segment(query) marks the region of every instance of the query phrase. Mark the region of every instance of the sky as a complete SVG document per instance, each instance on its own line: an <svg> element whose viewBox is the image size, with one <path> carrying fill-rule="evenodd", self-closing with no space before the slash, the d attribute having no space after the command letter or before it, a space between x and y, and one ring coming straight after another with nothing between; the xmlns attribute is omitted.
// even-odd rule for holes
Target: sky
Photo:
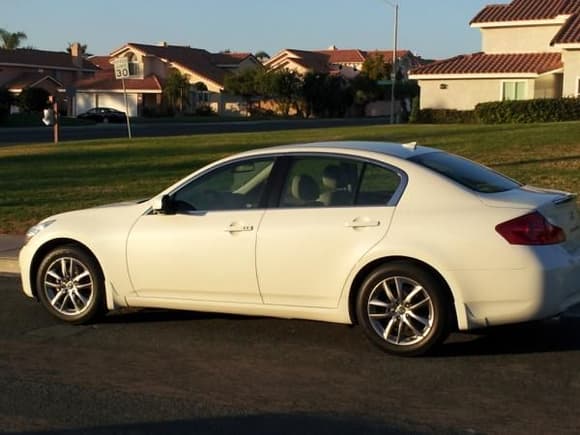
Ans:
<svg viewBox="0 0 580 435"><path fill-rule="evenodd" d="M106 0L90 1L68 0L21 0L8 2L3 0L0 10L0 27L10 32L23 31L29 37L22 45L45 50L64 51L69 43L77 41L87 45L89 53L97 55L108 54L128 42L155 44L163 41L175 45L186 45L215 52L226 50L248 52L266 51L271 56L285 48L306 49L323 49L333 45L339 48L388 49L393 48L393 24L395 0L208 0L204 1L194 0ZM398 0L400 8L399 48L408 49L425 58L438 59L480 50L481 41L479 31L469 27L469 21L488 3L509 3L509 0Z"/></svg>

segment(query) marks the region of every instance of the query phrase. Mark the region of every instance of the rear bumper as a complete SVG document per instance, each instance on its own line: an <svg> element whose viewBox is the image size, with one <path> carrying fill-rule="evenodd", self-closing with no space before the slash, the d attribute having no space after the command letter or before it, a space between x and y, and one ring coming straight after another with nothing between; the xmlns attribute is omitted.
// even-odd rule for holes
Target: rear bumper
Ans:
<svg viewBox="0 0 580 435"><path fill-rule="evenodd" d="M573 255L561 248L555 247L532 248L534 264L527 268L517 269L470 271L454 272L463 296L463 306L456 306L460 322L459 329L471 329L497 325L539 320L555 316L580 303L580 251Z"/></svg>

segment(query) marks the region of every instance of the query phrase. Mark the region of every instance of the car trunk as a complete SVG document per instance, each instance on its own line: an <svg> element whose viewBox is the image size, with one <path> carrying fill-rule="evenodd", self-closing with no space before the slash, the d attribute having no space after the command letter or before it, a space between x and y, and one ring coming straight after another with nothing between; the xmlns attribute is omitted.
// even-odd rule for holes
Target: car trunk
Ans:
<svg viewBox="0 0 580 435"><path fill-rule="evenodd" d="M560 191L541 189L529 186L523 186L523 187L499 193L478 195L485 205L492 207L519 209L530 211L535 210L539 212L553 224L563 229L566 235L566 241L563 246L570 252L574 252L580 249L580 211L576 199L576 195Z"/></svg>

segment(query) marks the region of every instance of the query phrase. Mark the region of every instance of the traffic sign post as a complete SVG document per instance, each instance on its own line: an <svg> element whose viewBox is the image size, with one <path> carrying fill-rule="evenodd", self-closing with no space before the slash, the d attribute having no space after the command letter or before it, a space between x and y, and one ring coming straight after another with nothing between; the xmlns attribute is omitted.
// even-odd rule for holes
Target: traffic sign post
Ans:
<svg viewBox="0 0 580 435"><path fill-rule="evenodd" d="M121 79L123 88L124 99L125 105L125 111L126 119L128 134L129 139L132 139L131 125L129 116L128 99L126 89L125 79L131 77L129 66L129 62L127 58L118 58L114 63L114 67L115 75L116 79Z"/></svg>

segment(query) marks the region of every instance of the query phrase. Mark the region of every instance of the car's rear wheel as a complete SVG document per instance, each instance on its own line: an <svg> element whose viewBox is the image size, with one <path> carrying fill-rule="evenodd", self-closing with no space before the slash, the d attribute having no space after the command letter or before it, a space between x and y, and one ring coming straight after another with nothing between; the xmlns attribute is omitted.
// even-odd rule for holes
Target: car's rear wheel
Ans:
<svg viewBox="0 0 580 435"><path fill-rule="evenodd" d="M388 264L375 269L365 280L358 295L356 309L358 321L371 341L387 352L398 355L413 356L424 354L431 350L445 339L449 330L449 302L442 284L428 271L414 264L400 261Z"/></svg>
<svg viewBox="0 0 580 435"><path fill-rule="evenodd" d="M48 253L41 263L37 277L37 294L44 307L54 316L69 323L78 324L88 323L102 313L104 304L104 281L99 267L95 260L83 250L73 245L68 245L55 249Z"/></svg>

